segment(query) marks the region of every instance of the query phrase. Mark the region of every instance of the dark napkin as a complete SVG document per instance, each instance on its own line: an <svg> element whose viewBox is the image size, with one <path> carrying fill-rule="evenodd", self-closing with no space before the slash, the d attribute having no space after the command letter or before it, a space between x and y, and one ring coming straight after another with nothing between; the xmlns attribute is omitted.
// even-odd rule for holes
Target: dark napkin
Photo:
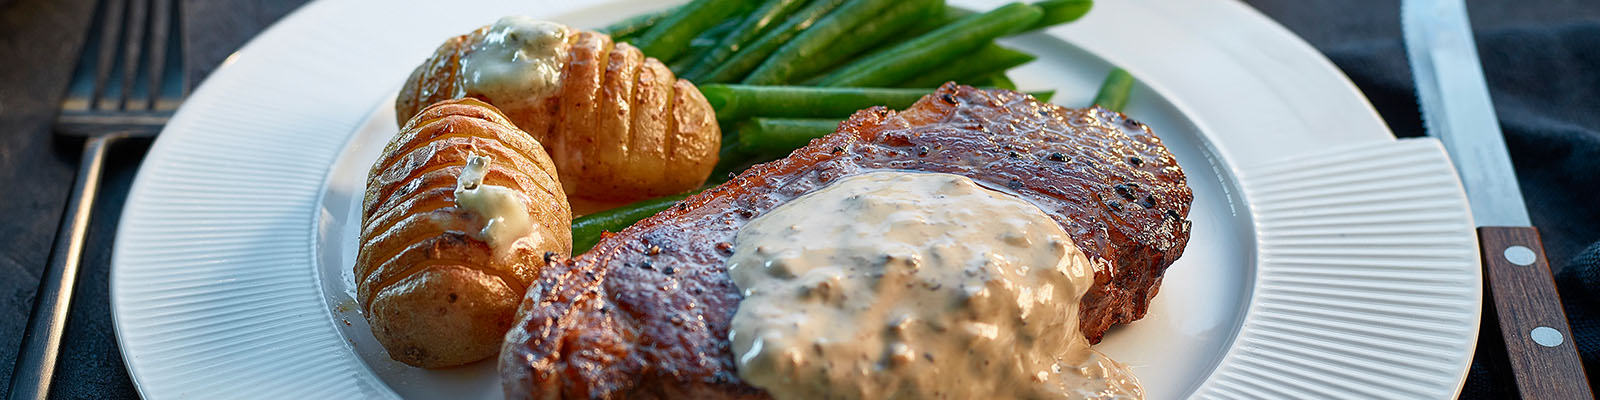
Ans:
<svg viewBox="0 0 1600 400"><path fill-rule="evenodd" d="M1468 6L1490 90L1533 222L1541 231L1573 333L1593 387L1600 384L1600 308L1600 122L1600 2L1564 0L1528 1L1469 1ZM1398 1L1294 0L1250 0L1246 1L1305 38L1337 64L1368 97L1398 137L1423 136L1424 132L1400 32ZM1496 327L1487 319L1462 399L1507 398L1517 395Z"/></svg>

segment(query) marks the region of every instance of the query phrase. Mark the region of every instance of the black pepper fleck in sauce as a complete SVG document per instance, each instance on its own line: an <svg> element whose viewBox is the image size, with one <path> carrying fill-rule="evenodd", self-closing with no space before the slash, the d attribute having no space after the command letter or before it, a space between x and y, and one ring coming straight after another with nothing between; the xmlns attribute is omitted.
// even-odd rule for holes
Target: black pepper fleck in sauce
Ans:
<svg viewBox="0 0 1600 400"><path fill-rule="evenodd" d="M1114 191L1121 197L1129 201L1134 201L1136 198L1131 189L1129 185L1123 184L1119 184L1113 186Z"/></svg>

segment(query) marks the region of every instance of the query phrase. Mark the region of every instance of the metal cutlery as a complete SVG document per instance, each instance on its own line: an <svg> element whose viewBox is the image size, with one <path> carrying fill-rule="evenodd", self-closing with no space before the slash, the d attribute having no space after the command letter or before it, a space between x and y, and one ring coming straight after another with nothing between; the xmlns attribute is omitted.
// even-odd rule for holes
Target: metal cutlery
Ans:
<svg viewBox="0 0 1600 400"><path fill-rule="evenodd" d="M84 140L84 148L75 182L47 267L44 272L11 382L9 399L43 399L48 395L75 284L92 206L98 191L102 169L109 146L121 139L156 136L187 93L182 66L182 42L179 33L178 8L173 0L101 0L98 5L75 71L54 127L57 140Z"/></svg>
<svg viewBox="0 0 1600 400"><path fill-rule="evenodd" d="M1497 315L1507 354L1521 397L1532 399L1593 399L1536 227L1532 227L1485 81L1463 0L1403 0L1401 13L1405 42L1428 135L1437 137L1444 144L1462 180L1478 231L1480 251L1493 312ZM1482 346L1502 343L1478 343Z"/></svg>

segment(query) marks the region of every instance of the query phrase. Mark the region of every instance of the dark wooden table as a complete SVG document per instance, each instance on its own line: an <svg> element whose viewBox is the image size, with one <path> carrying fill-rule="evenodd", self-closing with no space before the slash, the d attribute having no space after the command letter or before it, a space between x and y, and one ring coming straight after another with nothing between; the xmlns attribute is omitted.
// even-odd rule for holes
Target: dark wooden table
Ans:
<svg viewBox="0 0 1600 400"><path fill-rule="evenodd" d="M6 392L39 277L48 259L82 144L54 140L49 130L91 17L94 0L0 0L0 135L0 217L0 352L0 393ZM113 149L102 195L96 204L85 259L64 342L64 351L51 398L137 398L118 351L107 299L109 260L115 228L128 189L149 142L132 142ZM1357 80L1399 136L1413 136L1422 132L1409 93L1410 83L1399 48L1398 1L1294 0L1248 0L1250 4L1299 33L1354 77L1372 68L1402 71ZM181 0L183 40L187 51L185 69L190 88L198 85L217 64L255 34L300 5L306 0ZM1470 1L1475 28L1482 32L1600 21L1600 2L1589 0L1547 0L1534 3L1497 0ZM1600 236L1600 228L1575 226L1535 213L1535 222L1545 231L1553 262L1559 264ZM1582 206L1555 199L1530 196L1530 205ZM1496 87L1496 103L1503 101L1503 88ZM1486 52L1486 63L1493 63L1493 52ZM1351 51L1375 46L1372 52Z"/></svg>

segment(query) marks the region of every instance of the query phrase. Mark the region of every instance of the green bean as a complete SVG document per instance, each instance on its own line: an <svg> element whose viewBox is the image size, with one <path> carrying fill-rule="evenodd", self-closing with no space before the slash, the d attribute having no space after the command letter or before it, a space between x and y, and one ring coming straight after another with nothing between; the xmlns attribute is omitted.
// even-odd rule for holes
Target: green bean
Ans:
<svg viewBox="0 0 1600 400"><path fill-rule="evenodd" d="M816 86L829 74L857 60L875 55L880 52L921 36L936 29L976 13L966 9L945 5L942 12L933 14L934 16L917 22L908 29L895 35L889 40L883 41L857 55L850 61L837 63L829 68L806 79L800 81L805 86Z"/></svg>
<svg viewBox="0 0 1600 400"><path fill-rule="evenodd" d="M740 10L745 4L745 0L695 0L659 22L641 35L634 43L645 55L669 62L685 52L690 41L700 33L715 26Z"/></svg>
<svg viewBox="0 0 1600 400"><path fill-rule="evenodd" d="M1092 0L1046 0L1032 4L1040 7L1044 14L1039 21L1024 31L1035 30L1059 24L1070 22L1082 17L1092 6ZM890 41L865 53L870 55L886 48L892 47L964 18L977 14L973 10L955 7L945 7L945 12L921 21L899 36L900 40Z"/></svg>
<svg viewBox="0 0 1600 400"><path fill-rule="evenodd" d="M1092 8L1093 0L1043 0L1031 4L1041 8L1043 16L1031 26L1023 31L1030 31L1074 21L1082 17ZM919 35L977 13L964 8L948 7L943 15L923 21L910 31L917 35Z"/></svg>
<svg viewBox="0 0 1600 400"><path fill-rule="evenodd" d="M745 153L759 156L768 155L782 156L808 144L813 139L821 137L836 131L842 119L830 118L806 118L802 119L780 118L752 118L738 126L737 144Z"/></svg>
<svg viewBox="0 0 1600 400"><path fill-rule="evenodd" d="M1032 4L1041 8L1045 15L1027 30L1030 31L1077 20L1087 14L1093 5L1093 0L1044 0Z"/></svg>
<svg viewBox="0 0 1600 400"><path fill-rule="evenodd" d="M841 64L852 56L869 49L903 31L918 21L927 19L931 14L942 11L942 0L854 0L840 8L778 49L745 78L741 83L771 85L791 83L798 78L804 78Z"/></svg>
<svg viewBox="0 0 1600 400"><path fill-rule="evenodd" d="M1039 7L1018 3L1012 3L983 14L970 16L911 40L856 61L835 71L820 82L824 86L885 86L904 81L923 71L962 56L964 52L974 49L993 39L1016 31L1020 27L1029 27L1044 14Z"/></svg>
<svg viewBox="0 0 1600 400"><path fill-rule="evenodd" d="M1014 82L1003 71L986 76L986 77L978 79L979 82L987 82L986 85L992 87L1014 91L1018 89Z"/></svg>
<svg viewBox="0 0 1600 400"><path fill-rule="evenodd" d="M729 20L710 29L691 40L686 53L673 62L669 67L674 73L680 75L685 71L691 68L708 53L720 37L730 32L737 24L738 20Z"/></svg>
<svg viewBox="0 0 1600 400"><path fill-rule="evenodd" d="M819 118L782 118L760 117L746 119L737 124L725 124L728 135L724 138L718 165L713 170L710 182L724 182L730 175L743 170L754 164L780 158L807 144L812 140L835 132L845 116L828 116ZM1039 102L1050 102L1055 90L1027 92ZM754 89L750 94L762 93L765 89L773 87L749 86ZM906 91L902 89L864 89L870 91L897 92ZM905 102L905 106L891 106L891 108L902 109L917 101L913 99ZM924 91L916 100L928 94ZM846 88L850 90L862 90L859 88ZM821 89L825 91L836 89Z"/></svg>
<svg viewBox="0 0 1600 400"><path fill-rule="evenodd" d="M766 86L731 84L706 84L698 88L716 112L719 121L728 122L739 121L747 117L788 118L828 118L843 119L862 109L880 105L892 109L905 109L933 91L925 88L832 88L796 86ZM1047 101L1053 91L1033 93ZM724 129L724 132L733 132L737 129Z"/></svg>
<svg viewBox="0 0 1600 400"><path fill-rule="evenodd" d="M721 121L735 121L752 116L797 118L820 117L844 118L861 109L881 105L894 109L903 109L930 93L929 89L876 88L830 88L791 86L765 86L730 84L709 84L700 86L700 91L707 99Z"/></svg>
<svg viewBox="0 0 1600 400"><path fill-rule="evenodd" d="M806 0L768 0L759 8L741 21L737 28L722 37L690 72L682 75L693 76L703 75L722 63L737 52L766 33L782 24L787 18L807 4Z"/></svg>
<svg viewBox="0 0 1600 400"><path fill-rule="evenodd" d="M703 74L692 75L687 78L698 83L720 83L741 80L777 49L825 16L847 0L811 0L810 4L787 19L783 24L770 30L723 62Z"/></svg>
<svg viewBox="0 0 1600 400"><path fill-rule="evenodd" d="M637 15L599 29L599 32L608 34L616 41L623 41L635 37L659 23L663 19L677 11L677 7L667 9L649 13Z"/></svg>
<svg viewBox="0 0 1600 400"><path fill-rule="evenodd" d="M702 58L710 48L706 47L698 47L691 45L686 54L667 66L676 75L681 76L683 73L697 65L696 61Z"/></svg>
<svg viewBox="0 0 1600 400"><path fill-rule="evenodd" d="M906 41L954 22L973 15L977 14L977 12L963 8L946 6L944 13L920 22L909 31L912 35L905 38Z"/></svg>
<svg viewBox="0 0 1600 400"><path fill-rule="evenodd" d="M1043 91L1033 91L1027 92L1029 95L1034 97L1037 101L1045 103L1049 103L1055 93L1055 90L1047 90Z"/></svg>
<svg viewBox="0 0 1600 400"><path fill-rule="evenodd" d="M755 164L759 160L753 160L751 155L743 153L741 148L733 144L737 142L725 140L719 155L718 163L714 167L706 182L707 185L716 185L727 181Z"/></svg>
<svg viewBox="0 0 1600 400"><path fill-rule="evenodd" d="M849 61L838 62L824 70L814 74L809 78L797 80L804 86L818 86L822 80L835 71L848 65L857 60L873 56L883 51L914 39L943 26L976 13L969 10L945 5L943 13L935 13L933 17L919 21L903 32L898 33L888 40L881 41L868 49L856 55Z"/></svg>
<svg viewBox="0 0 1600 400"><path fill-rule="evenodd" d="M610 210L584 216L573 220L571 225L573 244L573 255L581 254L592 248L601 238L603 232L618 232L643 219L665 210L691 194L682 194L636 202Z"/></svg>
<svg viewBox="0 0 1600 400"><path fill-rule="evenodd" d="M750 118L736 125L733 140L724 142L718 164L713 170L711 178L720 181L757 163L769 161L784 157L795 150L808 144L811 140L835 132L843 118Z"/></svg>
<svg viewBox="0 0 1600 400"><path fill-rule="evenodd" d="M984 76L1009 69L1029 62L1035 59L1033 55L990 43L970 55L946 63L900 84L899 87L936 87L947 81L960 81L965 78Z"/></svg>
<svg viewBox="0 0 1600 400"><path fill-rule="evenodd" d="M1124 108L1130 96L1135 79L1126 71L1121 68L1113 68L1106 78L1099 90L1094 100L1094 104L1120 113Z"/></svg>
<svg viewBox="0 0 1600 400"><path fill-rule="evenodd" d="M717 44L721 37L731 32L738 27L738 20L730 19L711 28L693 38L690 42L690 48L696 47L709 49Z"/></svg>

